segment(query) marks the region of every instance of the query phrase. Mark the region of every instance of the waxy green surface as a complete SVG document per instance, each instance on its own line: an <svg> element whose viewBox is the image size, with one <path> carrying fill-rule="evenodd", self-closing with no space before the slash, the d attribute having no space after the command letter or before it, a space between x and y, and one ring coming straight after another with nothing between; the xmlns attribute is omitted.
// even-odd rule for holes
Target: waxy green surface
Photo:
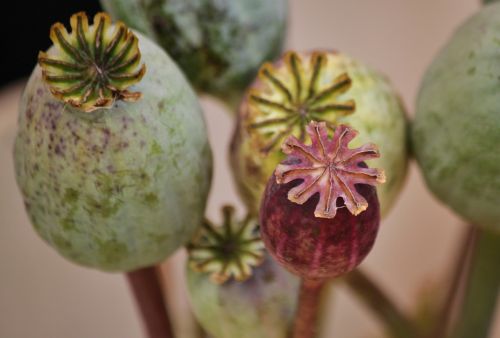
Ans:
<svg viewBox="0 0 500 338"><path fill-rule="evenodd" d="M428 186L435 196L468 221L478 225L500 230L500 26L500 4L492 4L484 7L457 30L451 39L444 47L428 70L423 80L417 102L417 110L412 133L414 152Z"/></svg>
<svg viewBox="0 0 500 338"><path fill-rule="evenodd" d="M336 97L332 103L344 105L353 99L355 104L355 110L347 113L338 109L328 110L324 113L313 115L315 121L325 121L332 125L346 124L359 131L359 136L352 142L351 147L358 147L366 143L375 143L379 148L381 157L367 162L369 166L384 169L388 181L377 189L383 215L387 214L395 202L406 177L408 157L407 148L407 121L404 108L398 95L385 77L345 54L329 52L318 52L316 53L298 53L304 64L309 64L314 54L323 54L327 61L319 71L316 82L323 88L327 88L343 74L347 74L352 81L350 88ZM272 127L260 128L262 135L257 134L254 128L248 125L273 115L249 108L250 101L247 97L240 110L237 127L234 134L231 146L231 163L236 183L243 200L251 211L257 215L266 184L277 166L285 157L278 141L270 152L264 153L258 149L261 144L268 144L269 137L264 133ZM279 70L274 74L281 78L283 83L293 94L295 83L290 70L284 70L284 61L280 60L272 66ZM250 88L249 93L280 97L280 90L268 85L262 86L262 80L258 78ZM283 134L283 139L288 135L301 136L300 127L310 118L306 114L304 119L299 118L292 132ZM309 80L312 76L312 71L302 67L305 71L301 75L303 92L307 92ZM310 142L307 136L304 141Z"/></svg>
<svg viewBox="0 0 500 338"><path fill-rule="evenodd" d="M163 51L148 39L138 34L142 60L147 66L146 76L130 89L142 92L142 98L135 103L117 102L109 109L99 109L90 113L81 112L55 99L42 80L40 68L36 67L29 80L20 104L18 132L14 151L17 179L30 219L39 235L66 258L83 265L110 271L126 271L158 263L188 241L202 220L211 177L211 152L200 107L193 91L175 64Z"/></svg>
<svg viewBox="0 0 500 338"><path fill-rule="evenodd" d="M207 273L194 272L191 268L187 268L188 293L194 314L204 329L214 338L254 338L258 337L273 338L286 338L294 316L299 286L299 279L287 272L268 256L263 264L253 269L252 276L244 282L238 282L232 279L221 285L214 284Z"/></svg>
<svg viewBox="0 0 500 338"><path fill-rule="evenodd" d="M179 65L197 90L218 96L224 100L234 102L253 78L261 64L278 56L284 43L287 14L287 0L222 0L101 0L103 7L116 19L123 20L126 24L147 34L160 44Z"/></svg>

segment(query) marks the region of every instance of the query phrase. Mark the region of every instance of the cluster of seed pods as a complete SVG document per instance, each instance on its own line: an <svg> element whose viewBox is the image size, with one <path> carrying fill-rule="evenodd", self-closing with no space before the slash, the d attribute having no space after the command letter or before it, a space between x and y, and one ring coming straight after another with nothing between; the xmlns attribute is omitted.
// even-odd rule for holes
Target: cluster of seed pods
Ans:
<svg viewBox="0 0 500 338"><path fill-rule="evenodd" d="M14 153L17 180L29 217L39 235L63 256L79 264L103 270L129 272L158 264L180 247L186 246L189 256L187 274L190 299L197 319L214 338L252 337L287 338L292 330L294 338L315 337L319 298L325 282L353 271L373 249L381 218L390 210L403 184L407 169L407 120L401 101L385 77L345 54L331 51L282 52L286 23L287 1L255 1L250 9L247 1L172 1L168 7L160 2L101 0L117 21L113 23L108 13L98 13L91 24L84 12L71 16L69 31L60 22L53 25L49 34L54 46L38 55L38 61L22 97ZM420 92L411 137L416 157L431 191L460 215L488 231L498 231L499 171L497 95L490 94L498 84L492 43L500 32L495 24L500 16L500 4L489 4L461 28L429 69ZM229 155L235 181L248 213L243 220L236 219L234 207L223 207L223 224L217 225L204 218L212 171L211 151L196 91L215 95L238 107ZM469 143L456 147L465 135Z"/></svg>

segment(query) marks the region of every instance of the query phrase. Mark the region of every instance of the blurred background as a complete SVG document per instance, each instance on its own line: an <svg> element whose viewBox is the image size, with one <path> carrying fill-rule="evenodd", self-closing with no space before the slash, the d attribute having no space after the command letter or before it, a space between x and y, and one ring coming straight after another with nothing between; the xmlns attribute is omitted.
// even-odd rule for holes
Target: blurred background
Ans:
<svg viewBox="0 0 500 338"><path fill-rule="evenodd" d="M99 10L98 1L63 1L11 2L0 23L2 40L0 88L0 338L50 337L55 338L129 338L143 337L140 323L124 277L119 274L108 274L76 266L64 260L37 237L27 219L15 182L11 154L16 125L17 103L26 78L34 67L38 51L49 47L48 33L51 24L58 20L68 25L71 13L84 10L91 14ZM337 0L290 0L290 23L287 47L301 50L313 48L333 48L348 53L387 75L401 94L411 116L421 77L434 56L456 27L479 7L479 0ZM437 298L446 291L441 285L450 271L464 227L462 222L428 193L418 172L412 163L406 187L393 211L383 222L378 240L372 253L362 265L405 310L414 311L418 303ZM238 201L228 170L226 153L232 128L232 120L221 104L209 98L202 98L203 105L215 155L215 175L207 215L218 221L220 205ZM332 293L325 337L354 338L383 337L383 331L374 317L340 284ZM166 286L171 294L170 301L180 338L190 338L188 308L182 287L184 253L180 252L164 264ZM497 321L492 337L500 337L500 311L497 311Z"/></svg>

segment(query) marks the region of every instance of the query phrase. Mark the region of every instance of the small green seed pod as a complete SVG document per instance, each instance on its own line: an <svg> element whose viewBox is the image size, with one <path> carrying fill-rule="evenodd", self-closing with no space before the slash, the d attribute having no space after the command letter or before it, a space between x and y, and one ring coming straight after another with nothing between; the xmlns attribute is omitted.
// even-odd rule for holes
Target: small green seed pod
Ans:
<svg viewBox="0 0 500 338"><path fill-rule="evenodd" d="M203 229L189 246L188 289L191 303L196 317L205 330L214 338L253 338L257 337L274 338L286 338L294 315L299 280L287 272L264 253L263 245L257 232L257 224L254 218L247 217L239 223L235 218L233 207L223 207L224 220L221 227L217 227L206 221Z"/></svg>

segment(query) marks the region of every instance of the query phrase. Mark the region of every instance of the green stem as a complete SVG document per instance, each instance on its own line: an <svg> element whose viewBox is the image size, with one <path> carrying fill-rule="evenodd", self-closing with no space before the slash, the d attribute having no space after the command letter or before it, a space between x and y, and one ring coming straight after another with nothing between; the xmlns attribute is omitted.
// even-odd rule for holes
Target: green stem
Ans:
<svg viewBox="0 0 500 338"><path fill-rule="evenodd" d="M407 318L403 313L385 293L379 286L364 273L360 269L356 269L347 275L344 279L348 287L363 301L384 324L393 337L398 338L408 338L415 337L417 333L417 330L413 322Z"/></svg>
<svg viewBox="0 0 500 338"><path fill-rule="evenodd" d="M295 317L293 332L293 338L313 338L317 337L319 313L319 311L321 300L321 294L326 284L326 280L313 280L303 279L300 287L298 308Z"/></svg>
<svg viewBox="0 0 500 338"><path fill-rule="evenodd" d="M499 292L500 280L500 233L489 230L482 229L478 229L478 238L471 259L471 266L470 273L466 282L464 300L459 311L457 321L457 325L452 336L454 338L487 338L490 330Z"/></svg>
<svg viewBox="0 0 500 338"><path fill-rule="evenodd" d="M463 289L463 278L469 274L471 265L471 255L477 239L477 227L472 225L468 225L461 244L456 255L449 286L448 291L436 320L430 333L429 338L440 338L445 337L449 326L451 316L454 308L462 297Z"/></svg>
<svg viewBox="0 0 500 338"><path fill-rule="evenodd" d="M497 1L499 0L482 0L482 4L485 5L496 2Z"/></svg>

